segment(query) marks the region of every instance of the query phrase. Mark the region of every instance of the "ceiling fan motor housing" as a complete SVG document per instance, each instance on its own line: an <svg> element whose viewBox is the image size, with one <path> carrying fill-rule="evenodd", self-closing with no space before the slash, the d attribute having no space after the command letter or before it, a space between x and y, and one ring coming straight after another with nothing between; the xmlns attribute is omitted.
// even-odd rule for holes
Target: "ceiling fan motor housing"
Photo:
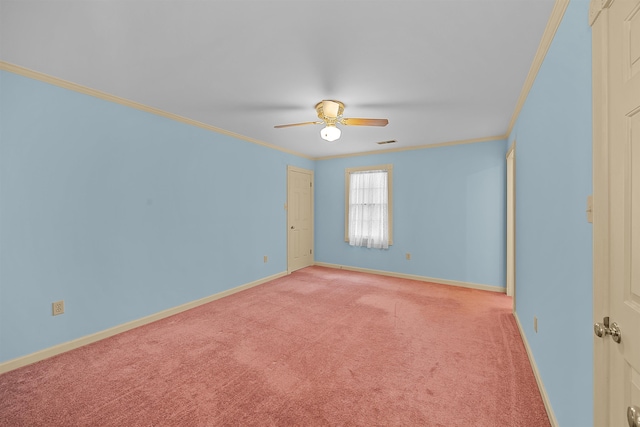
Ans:
<svg viewBox="0 0 640 427"><path fill-rule="evenodd" d="M338 118L342 117L344 110L344 104L339 101L328 100L324 100L316 104L315 108L317 112L318 117L322 120L328 125L334 125L338 122Z"/></svg>

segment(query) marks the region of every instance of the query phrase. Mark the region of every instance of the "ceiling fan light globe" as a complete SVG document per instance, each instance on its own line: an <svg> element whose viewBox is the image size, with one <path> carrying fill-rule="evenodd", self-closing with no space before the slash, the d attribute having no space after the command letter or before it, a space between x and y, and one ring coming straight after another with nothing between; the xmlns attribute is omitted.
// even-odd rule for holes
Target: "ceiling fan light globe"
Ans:
<svg viewBox="0 0 640 427"><path fill-rule="evenodd" d="M321 130L320 135L321 133L321 138L327 141L331 142L336 140L340 138L341 134L341 133L340 129L335 126L329 126L330 125L327 126Z"/></svg>

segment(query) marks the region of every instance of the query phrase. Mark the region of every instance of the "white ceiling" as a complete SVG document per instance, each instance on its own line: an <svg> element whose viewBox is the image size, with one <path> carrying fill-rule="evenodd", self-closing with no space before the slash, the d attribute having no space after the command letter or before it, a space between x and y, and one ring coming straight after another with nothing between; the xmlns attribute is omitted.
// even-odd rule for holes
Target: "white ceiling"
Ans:
<svg viewBox="0 0 640 427"><path fill-rule="evenodd" d="M68 1L0 0L0 60L31 69L313 157L328 156L505 135L555 0L461 0L315 1L182 0ZM330 144L319 137L320 124L275 130L274 125L317 120L314 104L324 99L338 99L346 104L344 117L389 118L388 127L342 127L342 138ZM377 145L375 142L396 139L395 145Z"/></svg>

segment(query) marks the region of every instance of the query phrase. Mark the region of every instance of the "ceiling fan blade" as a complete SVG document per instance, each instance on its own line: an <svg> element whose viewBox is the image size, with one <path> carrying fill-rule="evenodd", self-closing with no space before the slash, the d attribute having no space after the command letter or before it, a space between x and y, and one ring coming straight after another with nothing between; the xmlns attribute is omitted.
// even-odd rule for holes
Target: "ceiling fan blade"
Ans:
<svg viewBox="0 0 640 427"><path fill-rule="evenodd" d="M284 128L291 127L308 125L315 124L320 124L324 122L320 121L315 121L313 122L307 122L291 124L279 125L274 126L274 128Z"/></svg>
<svg viewBox="0 0 640 427"><path fill-rule="evenodd" d="M322 100L323 106L323 108L324 116L330 118L335 118L338 116L339 112L340 104L336 102L329 100L324 100L323 102Z"/></svg>
<svg viewBox="0 0 640 427"><path fill-rule="evenodd" d="M355 118L345 118L340 121L340 123L345 125L364 126L386 126L388 123L388 119L377 119Z"/></svg>

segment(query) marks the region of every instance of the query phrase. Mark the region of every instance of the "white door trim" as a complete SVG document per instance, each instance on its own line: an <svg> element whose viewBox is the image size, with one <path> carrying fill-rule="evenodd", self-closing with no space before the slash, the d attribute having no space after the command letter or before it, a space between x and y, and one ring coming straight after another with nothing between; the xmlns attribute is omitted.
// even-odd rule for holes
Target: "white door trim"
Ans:
<svg viewBox="0 0 640 427"><path fill-rule="evenodd" d="M514 141L507 153L506 157L507 165L507 183L506 187L507 191L507 227L506 234L507 238L506 247L507 251L506 270L506 294L513 297L513 310L515 313L515 270L516 260L515 251L516 231L515 227L516 213L515 197L516 197L515 185L516 171L515 169L516 165L515 154L516 142Z"/></svg>
<svg viewBox="0 0 640 427"><path fill-rule="evenodd" d="M608 129L607 90L608 72L606 27L601 21L606 21L607 9L603 10L601 0L592 0L590 6L590 23L592 27L592 80L593 100L592 104L593 124L593 146L592 150L593 164L592 180L593 190L593 319L601 319L605 316L609 306L609 264L607 255L609 243L609 200ZM593 338L593 356L594 394L593 413L594 425L607 425L609 417L608 398L608 373L609 359L605 340Z"/></svg>

